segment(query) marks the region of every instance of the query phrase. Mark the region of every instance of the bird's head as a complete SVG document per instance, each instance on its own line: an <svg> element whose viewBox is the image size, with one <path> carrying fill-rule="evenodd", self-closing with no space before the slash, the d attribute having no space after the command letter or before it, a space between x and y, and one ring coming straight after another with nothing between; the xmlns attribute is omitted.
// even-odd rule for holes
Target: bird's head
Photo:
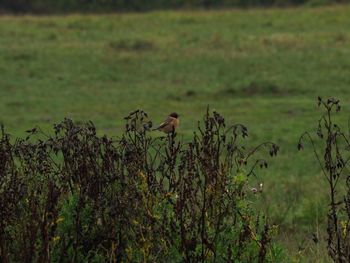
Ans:
<svg viewBox="0 0 350 263"><path fill-rule="evenodd" d="M172 112L172 114L171 112L169 116L177 119L179 116L176 112Z"/></svg>

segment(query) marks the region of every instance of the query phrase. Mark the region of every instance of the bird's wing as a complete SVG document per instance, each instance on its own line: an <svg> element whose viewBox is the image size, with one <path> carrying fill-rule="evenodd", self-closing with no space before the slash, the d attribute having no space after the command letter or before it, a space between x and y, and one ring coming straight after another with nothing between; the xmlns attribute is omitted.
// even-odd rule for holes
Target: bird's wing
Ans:
<svg viewBox="0 0 350 263"><path fill-rule="evenodd" d="M174 119L173 117L168 116L166 120L162 123L161 123L157 129L160 129L165 127L165 126L170 124Z"/></svg>

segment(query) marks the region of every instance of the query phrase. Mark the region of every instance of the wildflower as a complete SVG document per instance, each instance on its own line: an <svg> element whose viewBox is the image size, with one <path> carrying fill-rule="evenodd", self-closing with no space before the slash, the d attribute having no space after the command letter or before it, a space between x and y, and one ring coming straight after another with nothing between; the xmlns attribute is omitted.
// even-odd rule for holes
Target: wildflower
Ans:
<svg viewBox="0 0 350 263"><path fill-rule="evenodd" d="M258 188L253 187L252 189L251 187L251 192L254 194L256 194L258 190L256 189Z"/></svg>

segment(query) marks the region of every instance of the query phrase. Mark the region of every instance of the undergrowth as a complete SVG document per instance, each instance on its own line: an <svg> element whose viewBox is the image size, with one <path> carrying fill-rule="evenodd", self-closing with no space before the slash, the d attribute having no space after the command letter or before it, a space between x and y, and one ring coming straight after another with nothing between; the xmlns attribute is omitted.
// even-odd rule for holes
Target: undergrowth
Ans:
<svg viewBox="0 0 350 263"><path fill-rule="evenodd" d="M248 186L249 177L254 175L257 168L267 167L267 163L258 152L266 151L274 157L280 148L272 142L265 142L252 149L246 149L244 140L248 135L247 128L240 124L227 127L224 118L216 112L208 111L189 142L179 141L175 132L163 137L150 136L152 123L144 111L138 109L125 118L125 132L120 138L113 140L105 136L98 136L94 125L90 122L84 125L77 125L69 118L54 126L54 136L46 135L38 127L28 131L28 136L13 143L3 127L0 140L0 254L1 262L220 262L280 262L283 252L273 241L274 226L270 225L265 216L251 206L254 200L251 196L258 193L257 188L253 191Z"/></svg>

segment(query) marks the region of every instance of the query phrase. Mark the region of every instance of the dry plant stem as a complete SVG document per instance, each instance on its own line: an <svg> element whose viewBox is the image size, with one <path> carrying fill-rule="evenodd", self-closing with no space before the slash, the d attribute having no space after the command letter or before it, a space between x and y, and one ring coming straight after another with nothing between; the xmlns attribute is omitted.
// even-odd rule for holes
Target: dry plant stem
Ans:
<svg viewBox="0 0 350 263"><path fill-rule="evenodd" d="M339 180L345 181L349 181L349 175L344 173L349 161L349 138L343 133L338 125L333 122L333 114L340 111L339 100L332 98L323 101L319 96L318 101L318 105L324 108L325 112L320 119L318 125L317 134L320 140L324 142L324 148L320 150L317 149L314 138L306 131L300 138L298 146L299 150L303 149L302 141L306 138L311 142L313 150L325 177L328 183L329 195L330 200L328 218L328 251L331 258L336 262L342 263L349 262L350 258L350 243L348 238L350 217L350 213L344 214L345 209L341 207L344 203L346 207L346 202L340 201L337 193ZM343 200L349 199L349 184L348 191ZM323 153L323 161L319 156ZM340 220L346 216L348 220ZM341 226L345 222L345 227Z"/></svg>

